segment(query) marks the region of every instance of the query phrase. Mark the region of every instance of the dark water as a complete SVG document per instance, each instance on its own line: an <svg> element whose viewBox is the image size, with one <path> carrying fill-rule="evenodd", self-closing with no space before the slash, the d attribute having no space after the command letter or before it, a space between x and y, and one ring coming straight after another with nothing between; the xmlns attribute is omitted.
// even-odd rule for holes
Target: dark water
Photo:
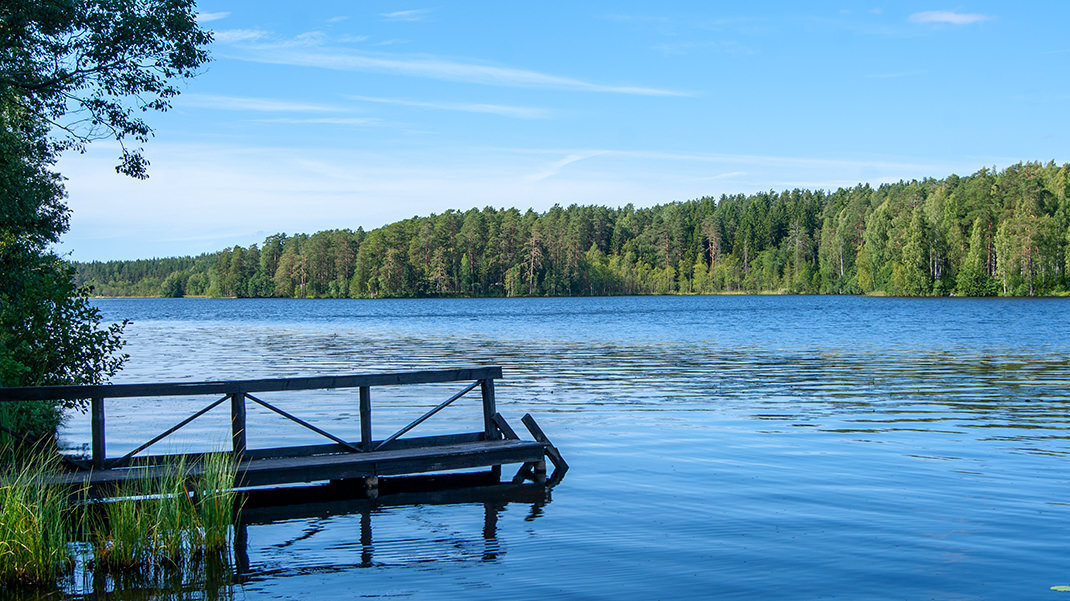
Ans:
<svg viewBox="0 0 1070 601"><path fill-rule="evenodd" d="M506 378L498 383L499 410L514 424L531 411L573 467L547 503L412 505L323 517L289 519L248 528L249 576L225 592L239 598L590 599L751 598L930 599L1069 599L1049 588L1070 582L1070 300L777 297L674 297L670 298L317 301L264 300L102 300L97 303L109 320L129 319L129 364L117 382L202 380L501 364ZM193 407L153 405L152 424L135 420L139 406L108 406L109 453L115 456L174 423ZM329 430L359 438L353 391L320 393L294 407ZM378 437L452 393L448 387L425 394L375 389ZM316 441L269 415L250 415L250 447ZM226 412L199 420L170 448L222 447L228 437ZM472 402L415 434L479 423L477 402ZM88 439L86 421L77 415L67 426L66 441L75 447Z"/></svg>

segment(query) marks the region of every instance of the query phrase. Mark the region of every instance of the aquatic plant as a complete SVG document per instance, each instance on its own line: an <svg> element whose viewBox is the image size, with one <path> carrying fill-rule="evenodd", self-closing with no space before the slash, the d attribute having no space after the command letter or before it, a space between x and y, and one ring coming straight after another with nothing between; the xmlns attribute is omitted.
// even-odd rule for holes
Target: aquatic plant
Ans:
<svg viewBox="0 0 1070 601"><path fill-rule="evenodd" d="M71 538L70 520L66 519L69 508L67 491L52 485L47 480L47 476L56 470L59 460L55 453L39 452L26 455L17 461L10 455L6 456L0 471L0 585L15 583L36 584L53 582L70 569L71 560L68 550L68 542Z"/></svg>
<svg viewBox="0 0 1070 601"><path fill-rule="evenodd" d="M203 458L201 475L196 481L196 510L202 537L201 543L206 551L219 551L228 547L230 540L230 533L236 517L236 494L234 489L237 470L237 461L233 454L223 452L207 454Z"/></svg>

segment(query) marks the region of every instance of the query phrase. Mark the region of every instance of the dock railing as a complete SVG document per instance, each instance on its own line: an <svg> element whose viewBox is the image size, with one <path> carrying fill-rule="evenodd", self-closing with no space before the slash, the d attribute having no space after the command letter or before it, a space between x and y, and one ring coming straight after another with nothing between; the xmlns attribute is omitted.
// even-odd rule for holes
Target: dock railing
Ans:
<svg viewBox="0 0 1070 601"><path fill-rule="evenodd" d="M429 445L480 440L498 440L503 438L502 424L508 426L496 411L494 379L502 377L502 368L496 366L455 369L352 375L340 375L183 383L126 384L0 388L0 402L72 400L88 400L91 426L91 455L89 463L68 457L69 462L82 469L105 470L129 466L134 461L150 464L173 456L163 455L137 457L144 451L225 402L230 401L232 449L236 455L248 458L264 458L283 453L289 456L334 452L367 453L417 444ZM221 395L214 401L120 457L109 458L107 452L105 404L107 400L140 397L193 397ZM327 389L357 389L361 441L348 441L308 422L258 397L260 393L320 390ZM372 387L471 381L469 385L384 439L377 441L372 439ZM246 410L250 401L330 440L333 444L271 449L247 449ZM448 435L412 440L400 439L403 435L476 388L480 390L483 421L481 432Z"/></svg>

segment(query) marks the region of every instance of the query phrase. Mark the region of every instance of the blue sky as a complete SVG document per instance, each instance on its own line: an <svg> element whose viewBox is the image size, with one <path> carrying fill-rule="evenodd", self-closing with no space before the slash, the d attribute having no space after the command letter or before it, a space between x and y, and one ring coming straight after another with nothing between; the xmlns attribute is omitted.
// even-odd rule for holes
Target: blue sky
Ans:
<svg viewBox="0 0 1070 601"><path fill-rule="evenodd" d="M115 146L98 142L86 154L65 156L58 167L67 178L72 226L58 250L77 260L128 259L197 254L261 241L268 234L311 232L331 228L369 229L407 217L485 206L545 209L555 204L651 205L723 194L802 188L816 189L959 174L1031 160L1067 162L1070 38L1065 33L1070 3L794 2L461 2L450 3L239 1L205 0L199 4L202 25L214 32L211 64L184 85L170 112L149 117L157 136L146 146L151 178L143 183L114 175Z"/></svg>

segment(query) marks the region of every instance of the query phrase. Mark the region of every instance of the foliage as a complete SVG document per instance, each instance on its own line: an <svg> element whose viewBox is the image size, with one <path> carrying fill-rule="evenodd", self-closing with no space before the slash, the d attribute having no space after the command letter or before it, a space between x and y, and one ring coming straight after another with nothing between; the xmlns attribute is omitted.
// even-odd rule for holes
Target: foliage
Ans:
<svg viewBox="0 0 1070 601"><path fill-rule="evenodd" d="M115 373L123 362L120 336L124 323L100 328L100 315L88 302L89 289L74 285L72 268L48 249L69 227L62 177L53 168L61 151L82 149L95 139L114 139L122 149L116 171L138 178L145 178L147 165L140 148L127 145L145 143L152 133L142 116L146 112L167 110L169 99L178 93L175 80L192 76L208 58L204 47L211 38L196 25L193 0L5 0L0 6L0 386L99 383ZM47 436L58 422L60 406L6 403L0 412L0 426L34 437Z"/></svg>
<svg viewBox="0 0 1070 601"><path fill-rule="evenodd" d="M105 138L117 140L123 148L117 171L136 177L145 177L147 164L139 148L126 148L128 138L143 144L152 132L140 115L146 112L167 110L169 99L179 93L174 80L193 76L207 59L206 46L211 36L196 25L194 0L6 0L0 8L0 98L5 112L20 122L52 129L51 152L72 148L80 151L88 141Z"/></svg>
<svg viewBox="0 0 1070 601"><path fill-rule="evenodd" d="M1070 264L1070 165L1023 163L997 173L986 168L972 175L841 189L832 192L799 190L706 198L643 209L588 206L553 207L545 213L487 208L407 219L367 232L362 229L270 236L260 245L233 248L196 257L77 264L78 277L107 296L175 294L181 288L189 295L298 298L654 294L693 294L772 291L794 293L924 295L1054 294L1067 289Z"/></svg>

